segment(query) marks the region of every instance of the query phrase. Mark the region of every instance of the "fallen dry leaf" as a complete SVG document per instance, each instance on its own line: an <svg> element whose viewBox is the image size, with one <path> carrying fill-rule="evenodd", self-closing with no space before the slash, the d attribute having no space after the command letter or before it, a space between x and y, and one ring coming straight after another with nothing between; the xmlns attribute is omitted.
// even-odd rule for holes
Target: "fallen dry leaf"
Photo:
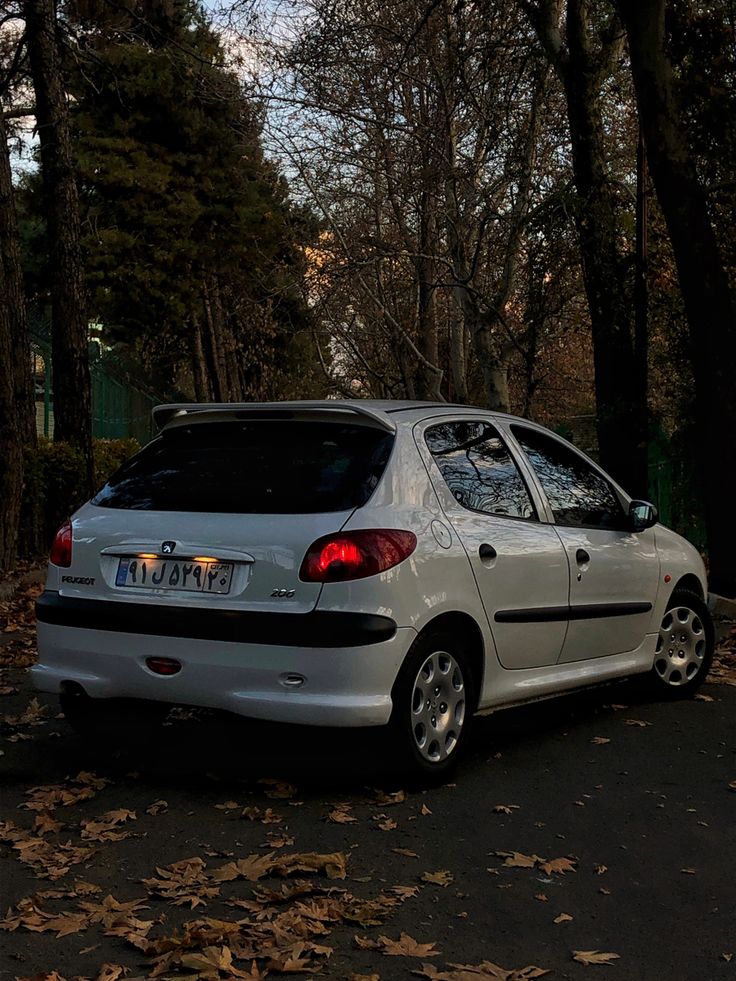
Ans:
<svg viewBox="0 0 736 981"><path fill-rule="evenodd" d="M372 819L376 822L376 826L381 830L385 832L395 830L397 826L397 822L386 815L374 815Z"/></svg>
<svg viewBox="0 0 736 981"><path fill-rule="evenodd" d="M253 882L272 874L287 876L295 872L325 873L330 879L344 879L346 875L347 856L342 853L321 854L317 853L297 853L278 856L272 853L267 855L251 855L246 858L227 863L212 872L211 879L217 882L232 881L236 879L245 879Z"/></svg>
<svg viewBox="0 0 736 981"><path fill-rule="evenodd" d="M259 807L254 806L244 807L240 817L252 821L258 821L265 825L274 824L279 824L283 822L283 817L268 806L263 812Z"/></svg>
<svg viewBox="0 0 736 981"><path fill-rule="evenodd" d="M494 813L511 814L520 807L519 805L509 804L497 804L492 809Z"/></svg>
<svg viewBox="0 0 736 981"><path fill-rule="evenodd" d="M422 881L440 886L445 887L454 881L454 875L448 870L439 870L434 872L424 872L421 877Z"/></svg>
<svg viewBox="0 0 736 981"><path fill-rule="evenodd" d="M328 815L327 820L332 823L343 824L353 823L357 822L357 818L351 813L351 805L346 803L335 805Z"/></svg>
<svg viewBox="0 0 736 981"><path fill-rule="evenodd" d="M18 806L31 810L40 811L50 811L57 806L67 807L94 797L98 791L111 782L108 778L100 778L90 772L82 771L76 777L69 780L63 784L39 786L30 789L25 795L30 799Z"/></svg>
<svg viewBox="0 0 736 981"><path fill-rule="evenodd" d="M395 805L404 802L407 796L405 791L401 790L391 793L386 793L381 790L375 790L375 801L378 805L383 806Z"/></svg>
<svg viewBox="0 0 736 981"><path fill-rule="evenodd" d="M610 743L611 739L606 737L596 736L589 741L595 745L602 745Z"/></svg>
<svg viewBox="0 0 736 981"><path fill-rule="evenodd" d="M392 852L399 855L412 858L419 858L419 854L407 848L396 847L391 849Z"/></svg>
<svg viewBox="0 0 736 981"><path fill-rule="evenodd" d="M633 727L648 727L652 725L652 723L647 721L636 719L625 719L624 722L625 725Z"/></svg>
<svg viewBox="0 0 736 981"><path fill-rule="evenodd" d="M265 791L266 796L273 799L289 799L295 797L297 793L297 787L286 781L272 778L263 778L258 781L259 784L271 788Z"/></svg>
<svg viewBox="0 0 736 981"><path fill-rule="evenodd" d="M119 965L106 963L101 966L94 981L119 981L119 979L130 973L130 969Z"/></svg>
<svg viewBox="0 0 736 981"><path fill-rule="evenodd" d="M42 835L49 833L58 833L63 827L62 823L54 819L51 813L47 812L42 812L36 815L34 822L34 830L37 834Z"/></svg>
<svg viewBox="0 0 736 981"><path fill-rule="evenodd" d="M211 884L207 875L205 862L199 856L175 862L166 867L157 867L158 878L152 877L142 881L151 893L171 901L176 905L189 905L192 909L219 895L219 887ZM215 873L211 877L217 881Z"/></svg>
<svg viewBox="0 0 736 981"><path fill-rule="evenodd" d="M507 970L489 961L485 961L477 965L449 964L450 970L438 970L431 964L423 964L421 971L416 970L411 973L433 981L529 981L549 973L549 971L532 965L517 969Z"/></svg>
<svg viewBox="0 0 736 981"><path fill-rule="evenodd" d="M576 961L585 965L599 965L610 964L615 960L620 958L620 954L609 952L601 952L595 950L591 951L573 951L573 959Z"/></svg>
<svg viewBox="0 0 736 981"><path fill-rule="evenodd" d="M379 936L378 941L383 954L391 956L408 956L415 957L438 956L440 952L435 947L434 943L421 944L409 935L402 931L398 940L393 940L384 936Z"/></svg>
<svg viewBox="0 0 736 981"><path fill-rule="evenodd" d="M424 816L431 815L432 813L431 809L425 804L422 804L420 811L421 815Z"/></svg>
<svg viewBox="0 0 736 981"><path fill-rule="evenodd" d="M116 830L120 824L137 819L136 813L127 809L110 810L96 818L86 819L81 822L81 835L82 839L102 842L107 841L118 841L130 836L130 832Z"/></svg>
<svg viewBox="0 0 736 981"><path fill-rule="evenodd" d="M168 802L164 800L157 800L146 808L146 813L154 816L164 812L168 809Z"/></svg>
<svg viewBox="0 0 736 981"><path fill-rule="evenodd" d="M565 857L540 862L539 867L547 875L554 873L559 874L564 874L567 872L576 872L576 860Z"/></svg>
<svg viewBox="0 0 736 981"><path fill-rule="evenodd" d="M284 832L267 832L267 844L263 846L268 848L279 849L286 847L291 847L295 841L294 837Z"/></svg>
<svg viewBox="0 0 736 981"><path fill-rule="evenodd" d="M391 892L395 893L402 902L409 898L413 898L419 894L419 886L412 886L396 885L391 888Z"/></svg>
<svg viewBox="0 0 736 981"><path fill-rule="evenodd" d="M557 924L565 922L569 922L573 920L573 916L566 913L562 913L555 917L553 921L556 925Z"/></svg>
<svg viewBox="0 0 736 981"><path fill-rule="evenodd" d="M529 856L515 851L513 852L497 852L494 854L504 858L504 866L508 867L523 868L533 868L538 862L545 861L536 855Z"/></svg>

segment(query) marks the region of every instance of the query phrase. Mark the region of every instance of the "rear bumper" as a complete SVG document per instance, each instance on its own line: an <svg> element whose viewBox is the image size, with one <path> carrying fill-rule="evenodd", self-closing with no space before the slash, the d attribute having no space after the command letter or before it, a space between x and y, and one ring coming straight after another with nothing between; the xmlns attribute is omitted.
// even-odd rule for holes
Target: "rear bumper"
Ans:
<svg viewBox="0 0 736 981"><path fill-rule="evenodd" d="M33 684L39 691L59 693L68 682L79 684L91 698L128 697L226 710L252 718L299 724L352 727L382 725L388 722L392 707L390 691L405 655L417 633L411 628L394 629L390 638L370 645L321 646L252 643L166 636L115 629L106 630L53 623L40 619L38 626L39 663L31 671ZM183 664L179 673L172 676L158 676L145 665L148 657L173 657ZM305 679L298 689L285 685L287 675L300 675Z"/></svg>
<svg viewBox="0 0 736 981"><path fill-rule="evenodd" d="M390 640L396 632L396 623L389 617L373 614L314 610L308 613L274 613L173 606L125 601L89 599L63 596L47 589L37 600L36 613L39 623L115 632L136 633L157 636L254 644L308 647L356 647Z"/></svg>

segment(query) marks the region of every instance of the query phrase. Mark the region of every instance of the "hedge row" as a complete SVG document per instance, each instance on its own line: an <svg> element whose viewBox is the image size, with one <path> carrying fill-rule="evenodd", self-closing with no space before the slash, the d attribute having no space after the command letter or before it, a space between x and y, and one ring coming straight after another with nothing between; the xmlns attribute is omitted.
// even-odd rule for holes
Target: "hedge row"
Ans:
<svg viewBox="0 0 736 981"><path fill-rule="evenodd" d="M48 548L58 527L87 499L83 478L84 468L82 456L78 449L66 443L57 443L39 436L37 448L26 455L24 481L24 498L20 537L20 553L26 557L33 557ZM101 487L122 463L140 449L139 443L133 438L121 439L94 439L93 444L96 487Z"/></svg>

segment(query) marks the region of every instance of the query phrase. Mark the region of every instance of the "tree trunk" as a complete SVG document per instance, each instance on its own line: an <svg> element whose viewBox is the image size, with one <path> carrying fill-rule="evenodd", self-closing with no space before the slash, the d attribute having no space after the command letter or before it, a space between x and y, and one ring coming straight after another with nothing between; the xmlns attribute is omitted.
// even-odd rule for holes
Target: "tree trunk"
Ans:
<svg viewBox="0 0 736 981"><path fill-rule="evenodd" d="M35 406L30 343L27 322L19 234L14 199L5 120L0 116L0 250L4 272L4 283L2 294L11 326L11 342L17 421L22 445L26 450L33 449L36 444Z"/></svg>
<svg viewBox="0 0 736 981"><path fill-rule="evenodd" d="M0 111L0 296L2 300L0 304L0 571L12 568L16 561L23 480L25 446L27 439L24 417L28 415L26 400L17 388L22 367L30 380L30 361L25 316L25 307L19 261L19 252L5 122ZM23 356L24 345L26 356L20 366L17 362ZM35 443L35 426L33 432Z"/></svg>
<svg viewBox="0 0 736 981"><path fill-rule="evenodd" d="M63 83L59 31L54 0L25 0L24 9L29 57L36 102L36 116L40 145L41 167L50 250L50 276L54 413L54 439L74 444L84 455L88 491L92 492L94 484L91 426L91 383L89 365L86 302L81 251L79 202L74 170L68 107Z"/></svg>
<svg viewBox="0 0 736 981"><path fill-rule="evenodd" d="M641 3L617 0L627 33L637 102L652 179L671 240L690 332L695 388L696 435L701 493L705 511L712 591L736 597L736 522L732 521L733 475L736 471L736 388L733 371L736 364L736 298L731 290L717 239L710 217L706 194L698 179L695 162L689 150L684 121L673 90L671 65L666 53L664 0Z"/></svg>
<svg viewBox="0 0 736 981"><path fill-rule="evenodd" d="M564 87L571 141L574 179L579 201L575 218L593 342L598 439L601 464L632 494L646 496L647 394L641 383L641 372L635 371L632 306L626 285L629 257L618 249L622 233L617 217L617 192L608 178L606 139L602 114L601 65L590 44L587 0L566 0L566 49L562 46L557 25L557 4L550 0L538 7L522 3Z"/></svg>
<svg viewBox="0 0 736 981"><path fill-rule="evenodd" d="M203 346L201 329L199 318L195 315L192 319L191 341L192 345L192 372L195 398L197 402L207 402L211 400L211 394L208 379L208 375Z"/></svg>
<svg viewBox="0 0 736 981"><path fill-rule="evenodd" d="M437 366L439 361L435 285L435 263L431 257L436 247L436 229L431 196L426 189L421 195L420 203L419 254L414 262L417 279L417 314L419 334L418 345L420 352L430 365ZM434 401L442 401L441 388L442 372L430 369L429 365L420 364L417 371L416 386L418 398Z"/></svg>
<svg viewBox="0 0 736 981"><path fill-rule="evenodd" d="M468 400L467 375L466 340L466 333L463 319L458 315L452 314L450 324L449 350L450 374L454 390L451 401L465 404Z"/></svg>
<svg viewBox="0 0 736 981"><path fill-rule="evenodd" d="M207 361L209 368L210 385L216 402L225 402L229 400L228 378L220 326L212 300L210 285L206 279L203 284L203 299L205 315Z"/></svg>

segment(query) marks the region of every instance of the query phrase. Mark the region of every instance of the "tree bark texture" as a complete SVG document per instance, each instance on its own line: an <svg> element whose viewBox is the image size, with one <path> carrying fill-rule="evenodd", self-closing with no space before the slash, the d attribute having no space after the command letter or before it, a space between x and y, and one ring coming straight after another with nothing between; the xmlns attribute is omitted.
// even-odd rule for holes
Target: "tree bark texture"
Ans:
<svg viewBox="0 0 736 981"><path fill-rule="evenodd" d="M13 567L16 557L23 483L23 462L25 437L22 424L25 406L19 399L18 385L19 367L16 363L22 343L18 342L24 334L27 349L28 341L25 320L25 310L19 262L19 253L5 123L0 112L0 571ZM26 373L30 379L30 351L24 363Z"/></svg>
<svg viewBox="0 0 736 981"><path fill-rule="evenodd" d="M94 483L91 428L91 383L89 365L86 301L80 238L80 212L73 160L68 106L63 82L59 28L54 0L25 0L24 8L29 59L36 102L36 115L40 146L41 168L50 247L53 387L54 403L54 439L75 444L82 452L85 460L86 480L91 493Z"/></svg>
<svg viewBox="0 0 736 981"><path fill-rule="evenodd" d="M736 597L736 522L732 520L733 476L736 472L736 386L733 379L736 368L736 298L731 288L710 216L707 197L699 180L688 142L684 120L672 85L672 67L666 51L665 26L665 0L653 0L647 3L618 0L618 7L627 32L635 90L650 172L672 245L689 326L695 389L695 412L699 482L705 513L711 590Z"/></svg>
<svg viewBox="0 0 736 981"><path fill-rule="evenodd" d="M204 334L206 357L211 388L215 402L229 402L229 386L221 318L219 319L217 306L213 299L212 283L206 278L203 284L203 301L205 317L205 330Z"/></svg>
<svg viewBox="0 0 736 981"><path fill-rule="evenodd" d="M201 327L198 317L194 316L191 325L192 350L191 354L193 383L196 402L204 402L211 401L211 393L204 351Z"/></svg>
<svg viewBox="0 0 736 981"><path fill-rule="evenodd" d="M557 22L558 4L553 0L547 0L541 5L523 4L562 83L566 99L571 142L574 179L579 202L575 218L593 342L598 439L601 463L632 495L647 496L647 391L642 385L642 373L635 368L633 311L626 280L630 258L619 247L621 232L617 216L617 192L609 179L602 107L600 57L592 49L589 37L588 0L566 0L566 44L562 43Z"/></svg>
<svg viewBox="0 0 736 981"><path fill-rule="evenodd" d="M19 233L14 198L5 119L0 118L0 249L4 272L3 299L11 325L11 344L15 399L19 433L24 449L29 450L36 446L35 406L30 345L26 313Z"/></svg>

